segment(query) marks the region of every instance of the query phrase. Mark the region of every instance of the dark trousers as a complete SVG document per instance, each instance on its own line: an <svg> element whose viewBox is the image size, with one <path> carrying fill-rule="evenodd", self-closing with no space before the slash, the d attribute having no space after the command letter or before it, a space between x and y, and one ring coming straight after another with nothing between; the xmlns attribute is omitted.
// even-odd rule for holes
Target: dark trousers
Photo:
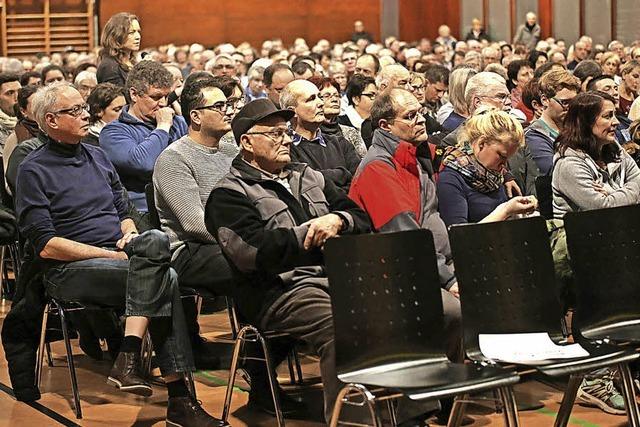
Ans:
<svg viewBox="0 0 640 427"><path fill-rule="evenodd" d="M126 316L142 316L150 319L149 331L158 357L158 364L163 375L179 372L189 372L194 370L190 343L187 338L185 321L175 272L169 266L170 252L166 235L159 231L151 230L134 239L125 249L129 256L129 260L98 258L59 264L49 269L45 275L45 286L49 295L63 302L76 302L92 307L100 307L124 310Z"/></svg>
<svg viewBox="0 0 640 427"><path fill-rule="evenodd" d="M228 263L217 243L209 243L187 242L172 259L172 266L178 274L178 281L180 288L204 289L216 295L225 296L232 295L232 273ZM195 302L191 299L185 299L183 303L189 336L193 339L199 335L199 329Z"/></svg>
<svg viewBox="0 0 640 427"><path fill-rule="evenodd" d="M326 290L318 287L301 287L288 294L286 298L279 300L262 326L266 329L290 333L293 338L306 342L320 358L320 366L323 385L325 416L325 420L329 423L337 395L343 384L338 380L335 363L334 333L330 297ZM452 361L462 361L462 343L461 316L459 300L443 289L442 294L443 301L447 351ZM431 402L414 402L402 398L398 405L398 420L402 421L429 411L437 409L437 403Z"/></svg>

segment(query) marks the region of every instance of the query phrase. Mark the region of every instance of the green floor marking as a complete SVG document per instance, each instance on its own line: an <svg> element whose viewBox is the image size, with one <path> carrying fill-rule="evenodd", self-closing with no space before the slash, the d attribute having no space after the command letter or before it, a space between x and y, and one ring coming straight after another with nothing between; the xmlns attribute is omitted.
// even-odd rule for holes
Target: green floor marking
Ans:
<svg viewBox="0 0 640 427"><path fill-rule="evenodd" d="M206 371L197 371L195 374L196 377L200 376L204 377L214 383L218 385L226 385L227 381L210 374ZM242 389L237 386L234 386L234 391L242 393L246 393L248 392Z"/></svg>
<svg viewBox="0 0 640 427"><path fill-rule="evenodd" d="M578 419L571 417L569 421L569 424L577 425L583 427L601 427L600 425L587 421ZM545 408L542 408L535 411L541 414L550 416L555 418L557 416L557 412Z"/></svg>

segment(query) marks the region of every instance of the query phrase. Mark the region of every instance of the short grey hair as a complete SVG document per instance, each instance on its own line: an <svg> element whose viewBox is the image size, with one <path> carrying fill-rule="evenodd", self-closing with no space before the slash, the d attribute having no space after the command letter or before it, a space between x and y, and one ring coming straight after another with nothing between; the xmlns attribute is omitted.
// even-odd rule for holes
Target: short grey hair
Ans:
<svg viewBox="0 0 640 427"><path fill-rule="evenodd" d="M504 86L506 89L506 81L498 74L494 72L484 71L472 76L468 81L465 90L465 100L469 112L471 111L472 105L472 101L475 96L487 95L495 91L496 86Z"/></svg>
<svg viewBox="0 0 640 427"><path fill-rule="evenodd" d="M31 100L32 108L35 120L41 129L46 132L47 128L45 118L46 114L52 112L58 99L60 93L69 88L74 88L72 84L65 81L61 81L45 86L40 87L33 96Z"/></svg>
<svg viewBox="0 0 640 427"><path fill-rule="evenodd" d="M291 82L285 86L282 91L279 98L281 109L294 109L297 105L297 93L293 89L291 83Z"/></svg>

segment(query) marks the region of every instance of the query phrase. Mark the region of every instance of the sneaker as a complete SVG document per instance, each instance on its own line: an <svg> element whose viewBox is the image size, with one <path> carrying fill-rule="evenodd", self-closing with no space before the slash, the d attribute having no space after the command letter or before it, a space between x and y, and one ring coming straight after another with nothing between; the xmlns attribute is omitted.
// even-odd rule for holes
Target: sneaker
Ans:
<svg viewBox="0 0 640 427"><path fill-rule="evenodd" d="M577 397L580 402L589 406L597 407L607 413L617 415L626 415L624 398L616 388L613 379L613 370L606 374L592 379L584 378L578 392Z"/></svg>
<svg viewBox="0 0 640 427"><path fill-rule="evenodd" d="M190 397L173 397L168 399L166 426L179 427L223 427L230 425L226 422L216 418L207 413L201 406L200 402Z"/></svg>
<svg viewBox="0 0 640 427"><path fill-rule="evenodd" d="M147 397L152 395L152 386L146 381L141 373L140 366L141 366L139 353L133 352L130 353L120 352L113 366L107 381L110 384L116 386L119 390Z"/></svg>

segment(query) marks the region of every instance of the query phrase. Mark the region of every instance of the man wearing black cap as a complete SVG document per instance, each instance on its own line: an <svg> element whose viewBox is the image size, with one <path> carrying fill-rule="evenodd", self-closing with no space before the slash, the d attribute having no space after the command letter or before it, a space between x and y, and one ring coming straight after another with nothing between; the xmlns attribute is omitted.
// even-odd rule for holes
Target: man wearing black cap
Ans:
<svg viewBox="0 0 640 427"><path fill-rule="evenodd" d="M229 174L218 183L212 192L205 209L205 221L207 228L216 238L230 262L235 278L234 294L240 315L248 321L262 328L290 333L294 338L307 342L320 357L321 373L324 387L325 415L328 421L340 386L335 370L333 331L328 285L322 263L322 247L327 239L342 234L370 232L370 224L367 215L320 173L305 164L291 163L290 148L292 141L287 129L287 122L295 114L289 110L279 110L267 99L259 99L247 104L232 121L233 133L241 148L241 156L234 159Z"/></svg>

